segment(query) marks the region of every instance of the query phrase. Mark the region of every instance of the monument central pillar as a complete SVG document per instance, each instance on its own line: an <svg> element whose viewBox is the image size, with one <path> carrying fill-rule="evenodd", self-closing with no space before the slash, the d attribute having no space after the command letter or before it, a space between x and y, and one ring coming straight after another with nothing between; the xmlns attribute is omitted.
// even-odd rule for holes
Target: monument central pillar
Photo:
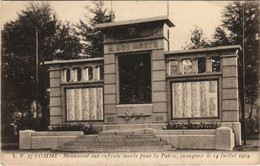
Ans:
<svg viewBox="0 0 260 166"><path fill-rule="evenodd" d="M104 33L104 117L105 124L116 124L120 125L133 124L163 124L167 123L167 115L166 68L164 52L168 50L169 46L168 29L174 25L166 16L151 18L101 24L95 25Z"/></svg>

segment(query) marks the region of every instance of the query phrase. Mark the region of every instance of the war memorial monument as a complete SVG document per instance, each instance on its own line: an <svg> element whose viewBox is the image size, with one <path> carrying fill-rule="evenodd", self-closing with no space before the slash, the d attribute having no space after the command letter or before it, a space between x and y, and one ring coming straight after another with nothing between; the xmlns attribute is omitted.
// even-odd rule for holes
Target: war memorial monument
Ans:
<svg viewBox="0 0 260 166"><path fill-rule="evenodd" d="M96 135L83 135L81 131L47 132L39 132L28 130L20 131L20 149L39 149L48 148L69 151L157 151L173 150L171 148L232 150L234 146L241 145L241 130L239 118L238 69L238 54L241 50L241 46L227 46L189 50L169 51L169 28L176 26L165 16L99 24L95 26L104 34L104 57L73 60L53 61L44 62L49 66L50 84L50 124L79 124L92 125L100 132ZM164 130L168 124L183 124L181 123L191 124L218 124L217 129L190 129Z"/></svg>

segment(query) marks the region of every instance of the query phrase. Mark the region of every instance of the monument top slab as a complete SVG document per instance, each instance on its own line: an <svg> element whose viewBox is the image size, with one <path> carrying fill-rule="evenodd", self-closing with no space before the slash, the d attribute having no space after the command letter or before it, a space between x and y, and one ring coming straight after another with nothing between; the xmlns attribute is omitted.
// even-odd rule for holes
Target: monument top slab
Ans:
<svg viewBox="0 0 260 166"><path fill-rule="evenodd" d="M169 16L157 16L159 17L154 17L146 18L131 20L115 22L105 23L100 24L96 24L95 27L100 29L111 28L120 26L124 26L136 24L139 24L151 22L162 22L166 23L169 27L175 27L175 26L170 20L168 17Z"/></svg>
<svg viewBox="0 0 260 166"><path fill-rule="evenodd" d="M173 55L181 54L179 55L185 54L189 55L193 54L204 53L210 52L225 51L241 51L242 49L240 45L231 45L229 46L221 46L209 48L192 49L188 50L183 50L169 51L165 52L165 55L172 55L175 54Z"/></svg>

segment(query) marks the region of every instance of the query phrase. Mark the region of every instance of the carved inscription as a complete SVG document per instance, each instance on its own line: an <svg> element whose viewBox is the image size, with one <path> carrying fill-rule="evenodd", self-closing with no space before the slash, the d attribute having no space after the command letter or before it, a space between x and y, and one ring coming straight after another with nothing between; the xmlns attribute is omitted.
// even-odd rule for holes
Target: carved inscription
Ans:
<svg viewBox="0 0 260 166"><path fill-rule="evenodd" d="M158 41L145 41L141 42L125 43L116 44L114 45L109 45L108 47L108 51L111 52L118 52L133 51L144 50L157 49L158 47Z"/></svg>
<svg viewBox="0 0 260 166"><path fill-rule="evenodd" d="M115 122L115 117L108 117L106 118L107 122Z"/></svg>
<svg viewBox="0 0 260 166"><path fill-rule="evenodd" d="M155 121L159 122L157 121L163 121L163 116L155 116Z"/></svg>

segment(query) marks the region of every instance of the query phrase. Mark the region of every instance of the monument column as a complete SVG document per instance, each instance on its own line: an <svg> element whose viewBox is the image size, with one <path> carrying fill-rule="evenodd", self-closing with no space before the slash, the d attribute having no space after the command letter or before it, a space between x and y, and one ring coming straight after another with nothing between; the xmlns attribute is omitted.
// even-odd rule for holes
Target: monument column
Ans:
<svg viewBox="0 0 260 166"><path fill-rule="evenodd" d="M115 124L116 122L117 117L116 116L116 67L115 54L112 54L105 51L104 54L104 111L105 119L104 119L106 124Z"/></svg>
<svg viewBox="0 0 260 166"><path fill-rule="evenodd" d="M230 55L223 55L221 56L222 64L222 74L223 72L222 79L222 121L221 126L229 127L233 129L235 136L235 144L237 145L241 145L241 126L239 120L239 103L238 82L238 55L236 54L232 54Z"/></svg>
<svg viewBox="0 0 260 166"><path fill-rule="evenodd" d="M162 50L153 50L152 53L152 98L153 108L152 115L153 123L167 122L167 100L166 81L166 65L165 60L164 49L160 49Z"/></svg>

